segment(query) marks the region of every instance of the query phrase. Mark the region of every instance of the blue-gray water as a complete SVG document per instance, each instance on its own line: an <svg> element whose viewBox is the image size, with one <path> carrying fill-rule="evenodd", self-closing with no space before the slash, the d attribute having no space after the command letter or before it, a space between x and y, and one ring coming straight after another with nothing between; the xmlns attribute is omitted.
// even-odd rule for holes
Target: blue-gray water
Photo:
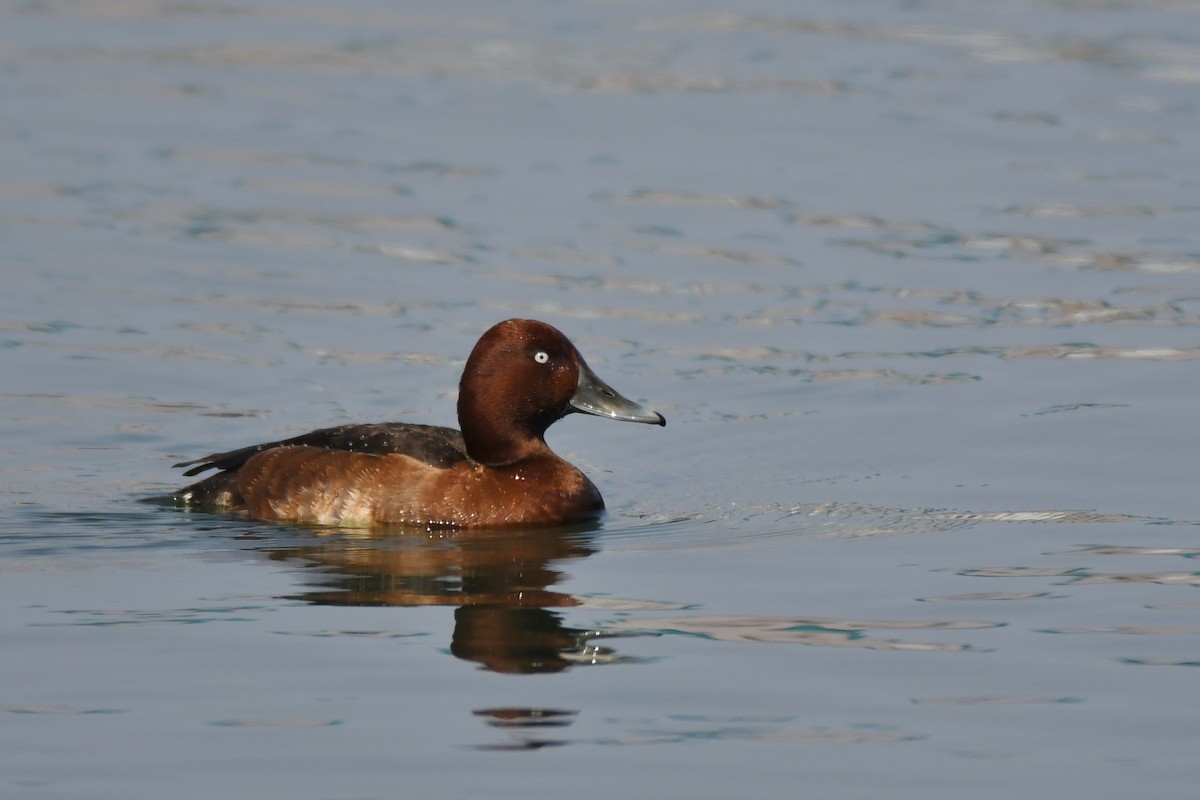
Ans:
<svg viewBox="0 0 1200 800"><path fill-rule="evenodd" d="M1200 778L1200 505L1195 491L1200 383L1200 5L1185 0L756 2L150 3L99 1L6 3L0 10L0 790L3 798L506 798L566 794L580 798L950 798L1190 796ZM172 462L333 424L394 418L451 425L458 374L478 334L506 316L539 317L563 329L613 387L667 414L665 430L572 416L551 430L550 444L594 478L611 510L598 529L447 536L305 529L174 510L142 500L183 484Z"/></svg>

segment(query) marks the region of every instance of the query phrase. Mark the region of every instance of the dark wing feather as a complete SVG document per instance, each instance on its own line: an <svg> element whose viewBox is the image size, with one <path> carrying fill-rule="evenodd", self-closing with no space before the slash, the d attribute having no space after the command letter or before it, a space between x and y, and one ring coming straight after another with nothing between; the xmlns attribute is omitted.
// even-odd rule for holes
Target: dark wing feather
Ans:
<svg viewBox="0 0 1200 800"><path fill-rule="evenodd" d="M183 475L193 476L209 470L236 471L258 452L278 447L306 446L379 455L400 454L412 457L438 468L448 468L467 458L461 432L446 427L401 423L379 423L375 424L357 424L317 430L289 439L276 441L209 455L199 459L174 464L175 468L190 467Z"/></svg>

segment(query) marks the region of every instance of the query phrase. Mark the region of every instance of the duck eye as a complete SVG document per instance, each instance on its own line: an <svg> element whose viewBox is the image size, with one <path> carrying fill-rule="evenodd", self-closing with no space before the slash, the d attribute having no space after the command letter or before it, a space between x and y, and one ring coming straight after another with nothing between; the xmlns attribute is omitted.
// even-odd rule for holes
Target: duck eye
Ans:
<svg viewBox="0 0 1200 800"><path fill-rule="evenodd" d="M535 362L539 364L546 364L549 360L549 355L544 351L537 351L533 357Z"/></svg>

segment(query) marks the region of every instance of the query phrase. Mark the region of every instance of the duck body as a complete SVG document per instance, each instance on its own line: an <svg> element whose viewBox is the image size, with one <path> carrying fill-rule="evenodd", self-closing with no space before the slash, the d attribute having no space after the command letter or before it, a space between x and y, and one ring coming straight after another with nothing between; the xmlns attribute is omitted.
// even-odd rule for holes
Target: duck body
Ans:
<svg viewBox="0 0 1200 800"><path fill-rule="evenodd" d="M215 474L175 493L176 500L187 505L237 512L257 519L335 524L393 524L409 526L489 527L562 524L597 518L605 507L598 489L581 471L553 453L543 438L548 426L569 413L579 412L620 420L665 425L664 417L622 397L594 375L570 341L552 326L532 320L507 320L486 331L468 359L460 384L458 413L461 429L395 422L326 428L292 438L211 455L175 466L188 468L187 477L215 468Z"/></svg>

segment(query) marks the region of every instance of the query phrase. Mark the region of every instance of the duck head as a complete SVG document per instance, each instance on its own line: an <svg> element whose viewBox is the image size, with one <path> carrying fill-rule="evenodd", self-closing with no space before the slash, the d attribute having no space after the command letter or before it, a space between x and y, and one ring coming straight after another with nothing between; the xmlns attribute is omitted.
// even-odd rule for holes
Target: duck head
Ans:
<svg viewBox="0 0 1200 800"><path fill-rule="evenodd" d="M593 373L573 344L558 329L536 320L510 319L493 326L481 337L467 360L459 387L458 415L468 454L474 461L491 466L509 464L546 449L544 434L550 425L574 411L621 421L666 425L663 416L623 397Z"/></svg>

